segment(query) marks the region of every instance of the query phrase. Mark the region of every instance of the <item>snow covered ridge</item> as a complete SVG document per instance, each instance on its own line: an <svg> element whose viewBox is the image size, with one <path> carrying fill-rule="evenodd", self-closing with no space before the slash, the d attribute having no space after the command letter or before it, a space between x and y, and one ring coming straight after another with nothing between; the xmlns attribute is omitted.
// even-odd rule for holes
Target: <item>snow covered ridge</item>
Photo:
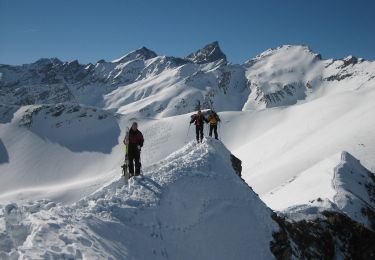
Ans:
<svg viewBox="0 0 375 260"><path fill-rule="evenodd" d="M335 258L344 257L366 259L374 252L375 233L343 215L339 215L332 211L322 212L327 220L317 219L296 221L284 218L273 213L247 185L236 174L230 159L230 153L220 141L209 138L200 145L191 142L161 161L145 169L143 177L131 179L129 185L121 178L115 179L108 185L72 205L63 205L47 200L42 200L20 204L12 203L0 206L0 259L7 259L161 259L250 259L270 259ZM362 168L356 168L355 160L344 152L342 164L337 168L337 172L357 170L363 175Z"/></svg>
<svg viewBox="0 0 375 260"><path fill-rule="evenodd" d="M114 180L111 184L70 206L64 206L45 200L18 205L14 203L0 206L0 258L5 259L71 258L76 259L166 259L247 259L251 256L257 259L273 259L269 246L273 232L278 231L278 226L271 218L271 212L259 198L236 174L231 165L230 152L218 141L210 139L198 146L192 142L160 162L145 169L144 177L132 179L127 186L122 179Z"/></svg>
<svg viewBox="0 0 375 260"><path fill-rule="evenodd" d="M299 220L304 219L313 219L319 217L325 217L320 214L325 211L338 212L346 215L353 220L366 226L367 228L375 230L375 179L374 174L370 172L360 164L360 162L347 152L342 152L331 157L317 164L290 181L289 183L279 187L263 198L268 205L274 209L280 210L291 219Z"/></svg>
<svg viewBox="0 0 375 260"><path fill-rule="evenodd" d="M336 259L340 258L351 259L369 259L373 257L375 252L375 179L374 175L362 166L359 161L347 152L343 152L316 165L307 171L302 173L297 177L275 191L267 199L271 207L284 207L288 205L294 205L273 216L281 228L279 232L274 233L274 240L271 244L272 251L278 259L290 259L294 257L298 259Z"/></svg>
<svg viewBox="0 0 375 260"><path fill-rule="evenodd" d="M132 112L147 116L168 116L182 114L192 111L198 106L202 108L214 108L218 111L237 110L249 110L292 105L299 102L312 100L328 92L353 90L375 85L375 62L349 56L341 60L323 59L307 47L286 45L274 49L270 49L241 65L227 64L226 57L216 41L183 58L161 56L144 47L111 62L99 61L95 64L81 65L78 61L62 62L57 59L42 59L32 64L17 66L0 65L0 103L11 105L27 105L47 103L73 102L114 109L122 114L132 106Z"/></svg>

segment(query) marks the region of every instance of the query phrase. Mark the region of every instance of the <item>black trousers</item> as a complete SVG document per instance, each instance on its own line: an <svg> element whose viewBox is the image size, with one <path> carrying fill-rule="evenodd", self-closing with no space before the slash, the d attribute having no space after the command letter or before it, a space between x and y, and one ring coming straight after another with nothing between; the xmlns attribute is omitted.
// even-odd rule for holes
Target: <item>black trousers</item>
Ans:
<svg viewBox="0 0 375 260"><path fill-rule="evenodd" d="M138 150L130 151L130 149L128 153L129 165L129 170L130 176L136 176L140 175L141 164L140 159L140 153ZM134 169L134 164L135 166L135 172Z"/></svg>
<svg viewBox="0 0 375 260"><path fill-rule="evenodd" d="M210 127L209 136L212 137L212 133L214 130L215 139L218 139L217 126L218 125L210 125Z"/></svg>
<svg viewBox="0 0 375 260"><path fill-rule="evenodd" d="M202 143L203 137L203 125L196 125L196 139L199 143L200 140Z"/></svg>

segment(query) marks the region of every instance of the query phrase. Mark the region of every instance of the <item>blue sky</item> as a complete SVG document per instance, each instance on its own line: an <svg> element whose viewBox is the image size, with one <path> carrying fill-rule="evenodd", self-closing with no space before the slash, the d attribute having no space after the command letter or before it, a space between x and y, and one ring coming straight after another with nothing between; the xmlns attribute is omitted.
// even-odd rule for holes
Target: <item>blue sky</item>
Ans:
<svg viewBox="0 0 375 260"><path fill-rule="evenodd" d="M112 60L140 47L145 46L162 55L166 55L183 57L211 42L217 40L230 62L241 63L267 49L284 44L306 44L325 58L341 58L350 54L375 61L375 1L369 0L263 0L251 1L229 0L225 1L197 0L131 0L81 0L0 0L0 64L20 64L33 62L42 57L57 57L64 61L78 59L80 63L95 62L100 59Z"/></svg>

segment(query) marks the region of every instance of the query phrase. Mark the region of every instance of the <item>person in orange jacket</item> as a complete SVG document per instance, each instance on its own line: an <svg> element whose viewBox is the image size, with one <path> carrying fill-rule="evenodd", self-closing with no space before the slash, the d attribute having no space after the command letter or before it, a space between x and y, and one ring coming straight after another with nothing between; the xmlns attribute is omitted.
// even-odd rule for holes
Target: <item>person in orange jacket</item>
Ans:
<svg viewBox="0 0 375 260"><path fill-rule="evenodd" d="M219 122L221 121L219 117L216 113L215 111L211 110L211 113L208 118L208 122L210 126L209 136L212 137L212 133L214 130L215 139L218 139L218 135L217 128Z"/></svg>

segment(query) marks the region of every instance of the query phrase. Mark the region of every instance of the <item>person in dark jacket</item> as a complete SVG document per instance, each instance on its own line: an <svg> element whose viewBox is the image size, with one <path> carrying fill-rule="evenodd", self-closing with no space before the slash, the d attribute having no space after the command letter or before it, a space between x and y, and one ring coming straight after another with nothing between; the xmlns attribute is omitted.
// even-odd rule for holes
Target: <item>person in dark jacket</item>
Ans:
<svg viewBox="0 0 375 260"><path fill-rule="evenodd" d="M198 113L192 116L192 118L190 122L191 125L194 121L194 123L196 127L196 139L198 143L203 141L203 136L204 122L208 123L208 121L201 112L202 111L198 110Z"/></svg>
<svg viewBox="0 0 375 260"><path fill-rule="evenodd" d="M218 139L217 127L219 122L221 121L219 117L216 113L215 111L211 110L211 113L208 118L208 122L210 126L209 135L211 137L212 137L212 133L214 130L215 139Z"/></svg>
<svg viewBox="0 0 375 260"><path fill-rule="evenodd" d="M124 140L124 143L128 142L128 150L129 168L129 172L130 176L136 176L140 175L141 164L140 159L141 148L143 147L144 139L142 133L138 130L138 126L137 122L133 122L131 129L129 131L128 138ZM135 171L134 168L134 163L135 165Z"/></svg>

